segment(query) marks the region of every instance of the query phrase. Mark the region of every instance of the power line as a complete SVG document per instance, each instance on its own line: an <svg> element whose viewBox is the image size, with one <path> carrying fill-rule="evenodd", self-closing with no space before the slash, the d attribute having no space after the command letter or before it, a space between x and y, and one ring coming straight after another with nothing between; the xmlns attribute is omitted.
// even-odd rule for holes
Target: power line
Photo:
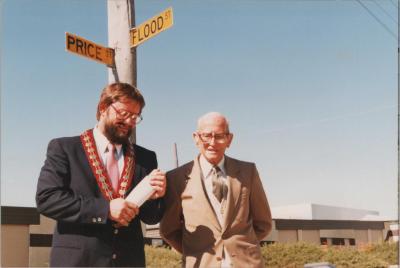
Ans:
<svg viewBox="0 0 400 268"><path fill-rule="evenodd" d="M391 34L395 39L397 42L397 37L383 22L366 6L359 0L355 0L374 18L380 25L381 23L381 26L385 28L387 32Z"/></svg>
<svg viewBox="0 0 400 268"><path fill-rule="evenodd" d="M374 3L378 6L380 10L384 12L387 16L391 18L393 22L394 21L397 25L397 23L396 19L391 16L390 13L385 10L378 2L373 0Z"/></svg>
<svg viewBox="0 0 400 268"><path fill-rule="evenodd" d="M397 5L392 1L394 0L390 0L390 1L397 9Z"/></svg>

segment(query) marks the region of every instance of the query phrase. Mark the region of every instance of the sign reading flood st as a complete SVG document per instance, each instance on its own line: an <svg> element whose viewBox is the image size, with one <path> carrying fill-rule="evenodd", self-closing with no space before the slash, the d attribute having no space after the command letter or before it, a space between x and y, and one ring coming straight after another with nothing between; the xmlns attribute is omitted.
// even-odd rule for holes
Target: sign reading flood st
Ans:
<svg viewBox="0 0 400 268"><path fill-rule="evenodd" d="M135 47L152 37L169 28L173 25L173 13L172 8L168 8L159 14L151 18L137 27L130 29L130 38L131 42L130 43L131 47Z"/></svg>
<svg viewBox="0 0 400 268"><path fill-rule="evenodd" d="M105 64L111 67L114 65L114 50L110 48L104 47L95 43L73 34L66 32L66 50L71 52L88 58Z"/></svg>

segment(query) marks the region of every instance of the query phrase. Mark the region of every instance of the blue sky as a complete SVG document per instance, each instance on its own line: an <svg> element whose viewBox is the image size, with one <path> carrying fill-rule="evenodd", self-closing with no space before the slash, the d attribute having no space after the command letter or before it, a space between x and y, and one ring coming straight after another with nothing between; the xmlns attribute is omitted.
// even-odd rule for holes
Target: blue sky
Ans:
<svg viewBox="0 0 400 268"><path fill-rule="evenodd" d="M198 117L209 111L220 111L230 119L234 140L227 154L233 157L257 163L271 206L301 203L312 203L375 210L393 219L397 217L397 41L392 34L397 32L397 1L387 0L362 2L391 32L386 29L357 1L150 1L140 0L135 3L137 25L171 6L174 13L174 27L138 46L138 85L145 97L144 121L137 128L137 139L139 144L157 152L160 167L165 170L173 169L173 142L177 143L180 164L192 160L198 152L191 138ZM2 0L1 8L1 205L33 206L37 180L49 140L56 137L77 135L96 124L95 113L100 91L107 83L107 67L65 51L65 32L73 33L100 44L107 45L107 1L97 0Z"/></svg>

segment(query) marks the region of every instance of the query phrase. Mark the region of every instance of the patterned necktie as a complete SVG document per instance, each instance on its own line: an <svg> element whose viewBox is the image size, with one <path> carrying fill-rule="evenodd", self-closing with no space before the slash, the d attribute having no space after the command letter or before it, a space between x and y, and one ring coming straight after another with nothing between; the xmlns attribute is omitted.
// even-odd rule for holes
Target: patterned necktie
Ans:
<svg viewBox="0 0 400 268"><path fill-rule="evenodd" d="M106 166L107 172L111 181L113 189L116 191L118 190L119 174L118 166L118 162L115 156L116 149L114 145L110 143L107 147L108 151L106 155Z"/></svg>
<svg viewBox="0 0 400 268"><path fill-rule="evenodd" d="M214 195L220 203L224 197L224 191L225 185L222 179L221 175L221 171L219 167L218 166L214 166L212 169L212 183L213 193Z"/></svg>

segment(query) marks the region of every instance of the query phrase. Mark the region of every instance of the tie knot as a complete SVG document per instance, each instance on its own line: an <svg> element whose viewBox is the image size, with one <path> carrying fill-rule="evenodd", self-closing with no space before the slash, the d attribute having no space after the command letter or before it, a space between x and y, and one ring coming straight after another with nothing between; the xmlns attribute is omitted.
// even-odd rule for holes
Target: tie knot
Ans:
<svg viewBox="0 0 400 268"><path fill-rule="evenodd" d="M214 174L219 174L221 171L222 170L218 167L220 166L213 166L212 171Z"/></svg>
<svg viewBox="0 0 400 268"><path fill-rule="evenodd" d="M110 143L109 143L107 147L108 151L109 152L110 152L114 153L116 149L115 145Z"/></svg>

